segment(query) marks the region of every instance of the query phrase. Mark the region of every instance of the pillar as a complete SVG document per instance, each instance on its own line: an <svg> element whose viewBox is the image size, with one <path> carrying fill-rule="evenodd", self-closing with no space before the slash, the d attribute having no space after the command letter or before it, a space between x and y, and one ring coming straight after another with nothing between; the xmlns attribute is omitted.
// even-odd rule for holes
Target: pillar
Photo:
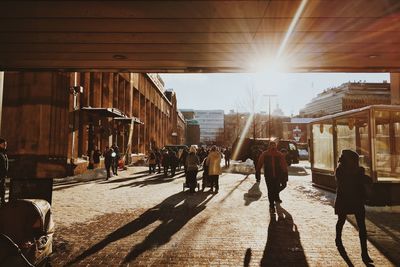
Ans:
<svg viewBox="0 0 400 267"><path fill-rule="evenodd" d="M391 97L391 104L394 105L400 105L400 73L390 73L390 77Z"/></svg>
<svg viewBox="0 0 400 267"><path fill-rule="evenodd" d="M1 131L1 122L2 114L3 98L3 90L4 76L4 72L1 72L0 70L0 133Z"/></svg>

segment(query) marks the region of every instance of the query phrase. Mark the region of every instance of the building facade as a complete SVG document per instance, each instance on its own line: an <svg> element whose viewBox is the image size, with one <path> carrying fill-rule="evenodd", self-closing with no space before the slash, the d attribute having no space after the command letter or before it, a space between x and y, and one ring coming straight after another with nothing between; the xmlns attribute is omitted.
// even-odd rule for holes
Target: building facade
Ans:
<svg viewBox="0 0 400 267"><path fill-rule="evenodd" d="M290 122L283 122L283 138L286 139L293 140L299 143L307 143L310 137L309 127L309 123L314 119L310 118L292 118L291 117Z"/></svg>
<svg viewBox="0 0 400 267"><path fill-rule="evenodd" d="M198 122L200 126L200 142L206 144L216 143L219 139L223 139L224 133L224 110L195 110L195 118Z"/></svg>
<svg viewBox="0 0 400 267"><path fill-rule="evenodd" d="M391 100L390 84L385 81L382 83L348 82L337 87L328 89L319 94L299 112L301 117L319 117L344 111L359 108L370 105L381 104L390 104Z"/></svg>
<svg viewBox="0 0 400 267"><path fill-rule="evenodd" d="M184 144L185 123L177 109L176 94L171 94L168 98L160 82L153 82L158 77L142 73L121 73L89 72L85 73L69 72L6 72L4 76L4 87L1 136L8 140L8 154L12 160L11 169L11 176L17 178L47 178L62 177L83 172L88 168L90 152L97 147L102 151L108 146L116 144L126 162L130 161L132 154L145 153L152 148L159 148L167 144Z"/></svg>

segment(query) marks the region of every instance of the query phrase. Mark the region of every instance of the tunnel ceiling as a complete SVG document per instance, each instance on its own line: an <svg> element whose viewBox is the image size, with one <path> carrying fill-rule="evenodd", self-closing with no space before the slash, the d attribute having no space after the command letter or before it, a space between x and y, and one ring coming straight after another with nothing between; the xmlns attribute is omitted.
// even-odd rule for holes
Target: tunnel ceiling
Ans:
<svg viewBox="0 0 400 267"><path fill-rule="evenodd" d="M270 64L282 67L289 71L312 72L400 72L400 0L342 0L272 1L4 1L0 2L0 70L28 70L32 69L155 72L236 72L251 71Z"/></svg>

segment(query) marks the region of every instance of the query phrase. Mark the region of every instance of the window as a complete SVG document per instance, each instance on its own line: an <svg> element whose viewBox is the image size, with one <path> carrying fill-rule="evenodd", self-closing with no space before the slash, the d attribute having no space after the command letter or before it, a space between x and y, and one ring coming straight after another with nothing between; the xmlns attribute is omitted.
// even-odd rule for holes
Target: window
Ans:
<svg viewBox="0 0 400 267"><path fill-rule="evenodd" d="M356 151L360 156L360 165L364 167L366 171L366 174L371 175L371 156L369 142L368 119L368 113L366 112L359 113L353 114L348 117L339 119L336 122L337 146L337 155L336 162L341 155L341 151L345 149L350 149Z"/></svg>
<svg viewBox="0 0 400 267"><path fill-rule="evenodd" d="M320 122L322 123L312 124L313 144L313 164L315 168L332 171L334 171L333 145L333 130L332 123L324 122Z"/></svg>
<svg viewBox="0 0 400 267"><path fill-rule="evenodd" d="M400 131L400 112L390 111L375 111L375 163L378 180L385 181L391 181L400 179Z"/></svg>

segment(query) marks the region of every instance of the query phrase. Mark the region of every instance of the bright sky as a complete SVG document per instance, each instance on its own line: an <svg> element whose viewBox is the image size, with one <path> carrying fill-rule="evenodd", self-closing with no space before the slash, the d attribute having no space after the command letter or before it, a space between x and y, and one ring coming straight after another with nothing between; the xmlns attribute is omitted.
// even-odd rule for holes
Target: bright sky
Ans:
<svg viewBox="0 0 400 267"><path fill-rule="evenodd" d="M252 88L257 102L256 107L256 111L266 111L268 108L268 98L262 95L269 94L278 95L275 97L271 98L271 110L275 109L277 103L286 115L297 115L300 109L314 97L319 93L328 88L337 86L343 83L350 81L382 82L384 80L390 81L389 73L284 73L264 74L235 73L231 74L161 74L166 88L172 89L177 93L178 109L223 109L227 114L231 109L247 112L251 112L250 103L252 98L249 96Z"/></svg>

